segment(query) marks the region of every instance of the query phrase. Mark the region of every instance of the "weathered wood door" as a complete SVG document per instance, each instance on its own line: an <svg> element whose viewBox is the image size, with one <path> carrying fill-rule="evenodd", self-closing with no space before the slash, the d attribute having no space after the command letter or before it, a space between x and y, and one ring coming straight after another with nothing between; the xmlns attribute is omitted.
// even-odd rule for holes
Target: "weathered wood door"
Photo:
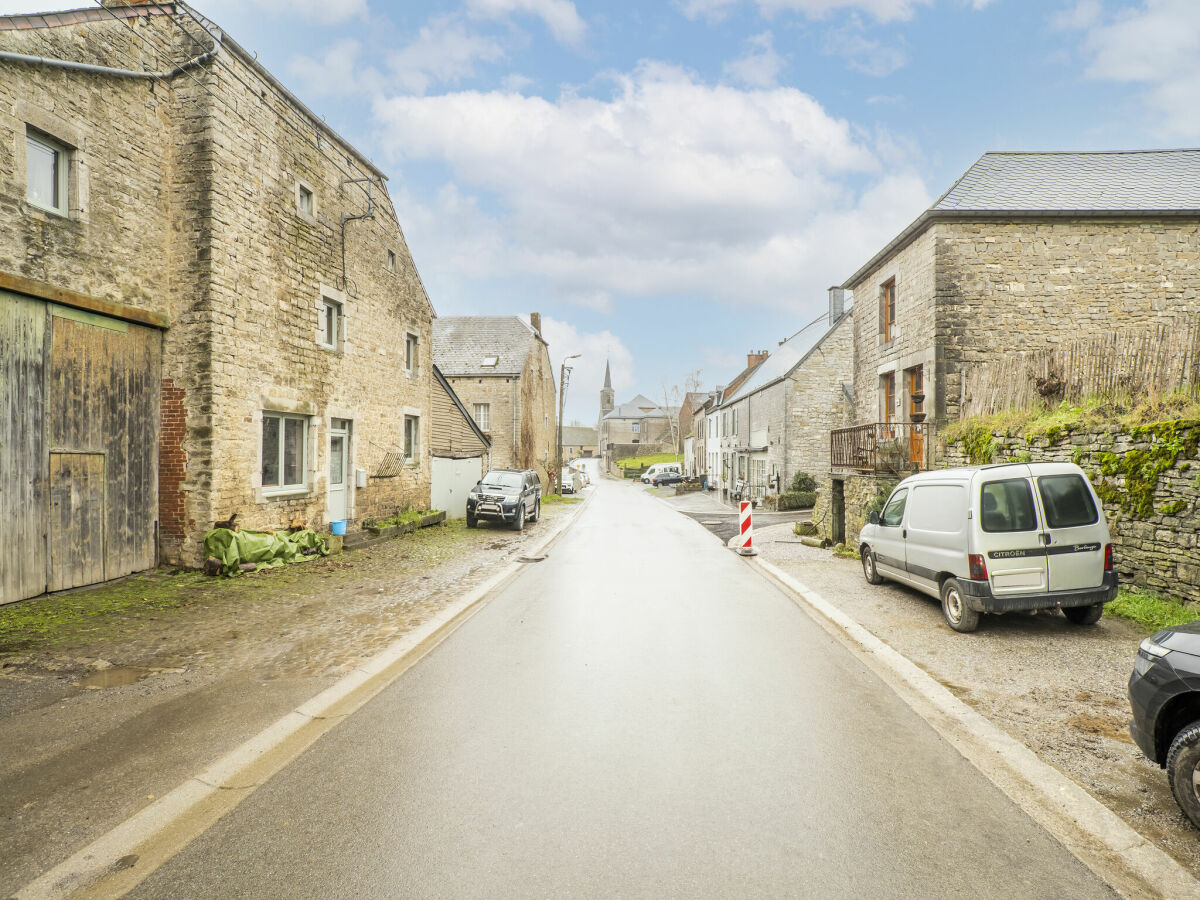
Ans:
<svg viewBox="0 0 1200 900"><path fill-rule="evenodd" d="M45 369L46 303L0 290L0 604L39 594L46 590L47 557L45 515L47 496L44 387Z"/></svg>
<svg viewBox="0 0 1200 900"><path fill-rule="evenodd" d="M0 604L46 592L93 583L153 567L157 561L157 490L161 333L155 329L0 290Z"/></svg>
<svg viewBox="0 0 1200 900"><path fill-rule="evenodd" d="M105 581L105 456L101 453L52 453L49 458L50 492L50 566L48 590L56 591Z"/></svg>

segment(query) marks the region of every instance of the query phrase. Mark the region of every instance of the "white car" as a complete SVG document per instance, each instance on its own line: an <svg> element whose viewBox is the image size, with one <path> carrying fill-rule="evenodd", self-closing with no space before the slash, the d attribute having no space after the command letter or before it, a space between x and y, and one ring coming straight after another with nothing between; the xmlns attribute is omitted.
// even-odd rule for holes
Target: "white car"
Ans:
<svg viewBox="0 0 1200 900"><path fill-rule="evenodd" d="M673 471L680 474L682 470L680 463L658 463L650 466L641 476L642 483L650 484L655 475L668 471Z"/></svg>
<svg viewBox="0 0 1200 900"><path fill-rule="evenodd" d="M1082 470L1071 463L1032 463L971 467L919 473L902 480L893 491L881 513L871 513L858 539L865 580L876 585L886 577L940 599L945 622L958 632L975 630L981 614L1060 608L1072 623L1095 624L1118 591L1112 544L1100 501Z"/></svg>

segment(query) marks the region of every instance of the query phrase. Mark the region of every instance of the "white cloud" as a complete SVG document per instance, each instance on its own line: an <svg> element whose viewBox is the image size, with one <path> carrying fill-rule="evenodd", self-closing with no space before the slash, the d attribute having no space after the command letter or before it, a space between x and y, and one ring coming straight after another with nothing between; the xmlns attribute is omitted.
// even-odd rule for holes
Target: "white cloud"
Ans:
<svg viewBox="0 0 1200 900"><path fill-rule="evenodd" d="M469 32L461 22L451 17L437 17L421 27L415 39L405 46L391 53L388 58L389 67L399 83L405 90L420 94L436 83L453 83L476 74L476 65L481 62L494 62L504 57L504 49L492 38Z"/></svg>
<svg viewBox="0 0 1200 900"><path fill-rule="evenodd" d="M852 15L844 25L829 30L826 35L823 48L825 53L842 57L848 67L875 77L885 77L907 64L907 56L901 45L902 37L892 35L887 42L867 38L863 32L863 23L857 15Z"/></svg>
<svg viewBox="0 0 1200 900"><path fill-rule="evenodd" d="M606 330L595 332L582 332L570 323L543 315L542 332L548 342L556 383L558 383L561 363L566 356L577 353L581 356L570 362L572 369L566 400L566 423L577 417L587 425L593 425L598 411L600 390L603 386L606 361L610 364L613 387L620 403L624 393L632 389L637 381L633 355L619 337Z"/></svg>
<svg viewBox="0 0 1200 900"><path fill-rule="evenodd" d="M768 31L751 37L746 41L747 51L743 56L724 64L724 72L738 82L751 87L770 87L775 85L779 76L785 65L785 59L774 50L772 33Z"/></svg>
<svg viewBox="0 0 1200 900"><path fill-rule="evenodd" d="M693 297L788 308L800 298L819 297L928 205L929 197L900 144L883 136L867 138L827 112L811 97L795 89L745 90L703 83L684 70L646 62L632 73L612 77L616 88L608 100L566 93L555 101L506 93L461 92L429 97L397 97L375 104L382 144L394 160L434 160L447 165L453 180L428 210L405 199L404 218L432 230L408 229L424 273L434 260L448 279L464 277L454 266L468 267L472 278L528 279L556 297L603 309L608 297Z"/></svg>
<svg viewBox="0 0 1200 900"><path fill-rule="evenodd" d="M836 12L843 10L862 12L881 22L886 22L911 19L916 6L930 5L934 0L755 0L761 14L767 18L781 12L792 12L801 14L811 19L823 19ZM679 0L678 4L683 14L692 19L702 18L712 21L720 21L740 0ZM976 9L981 7L991 0L973 0Z"/></svg>
<svg viewBox="0 0 1200 900"><path fill-rule="evenodd" d="M380 88L380 76L373 68L361 72L356 68L361 56L361 46L358 40L346 38L337 41L329 47L319 60L299 55L288 62L288 72L298 93L305 97L341 96L357 92L372 92Z"/></svg>
<svg viewBox="0 0 1200 900"><path fill-rule="evenodd" d="M1145 102L1157 121L1157 130L1164 136L1193 138L1200 134L1200 105L1195 101L1200 94L1200 4L1192 0L1144 0L1139 5L1123 7L1107 17L1095 4L1079 3L1068 16L1057 20L1061 27L1075 26L1083 30L1082 48L1089 60L1084 73L1091 79L1145 85Z"/></svg>
<svg viewBox="0 0 1200 900"><path fill-rule="evenodd" d="M474 14L490 18L503 18L515 13L526 13L540 18L558 41L569 44L574 44L582 40L586 31L586 24L579 14L573 2L569 0L467 0L467 8Z"/></svg>

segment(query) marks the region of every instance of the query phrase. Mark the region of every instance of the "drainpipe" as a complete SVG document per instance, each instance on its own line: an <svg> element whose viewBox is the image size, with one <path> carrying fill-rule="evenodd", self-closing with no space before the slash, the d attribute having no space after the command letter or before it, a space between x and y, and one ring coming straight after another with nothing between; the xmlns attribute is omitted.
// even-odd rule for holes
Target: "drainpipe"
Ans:
<svg viewBox="0 0 1200 900"><path fill-rule="evenodd" d="M47 66L110 76L150 80L171 78L193 67L204 63L215 57L221 43L214 36L214 49L192 58L166 72L157 72L137 71L84 63L9 52L0 52L0 60Z"/></svg>

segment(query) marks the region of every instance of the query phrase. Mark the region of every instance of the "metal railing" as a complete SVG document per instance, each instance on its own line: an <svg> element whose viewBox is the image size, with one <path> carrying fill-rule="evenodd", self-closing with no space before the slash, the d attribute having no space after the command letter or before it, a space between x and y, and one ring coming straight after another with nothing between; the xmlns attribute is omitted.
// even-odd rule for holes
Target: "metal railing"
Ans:
<svg viewBox="0 0 1200 900"><path fill-rule="evenodd" d="M847 470L864 473L895 474L907 474L928 468L932 429L928 423L911 423L894 422L860 425L831 431L831 465L834 470Z"/></svg>

